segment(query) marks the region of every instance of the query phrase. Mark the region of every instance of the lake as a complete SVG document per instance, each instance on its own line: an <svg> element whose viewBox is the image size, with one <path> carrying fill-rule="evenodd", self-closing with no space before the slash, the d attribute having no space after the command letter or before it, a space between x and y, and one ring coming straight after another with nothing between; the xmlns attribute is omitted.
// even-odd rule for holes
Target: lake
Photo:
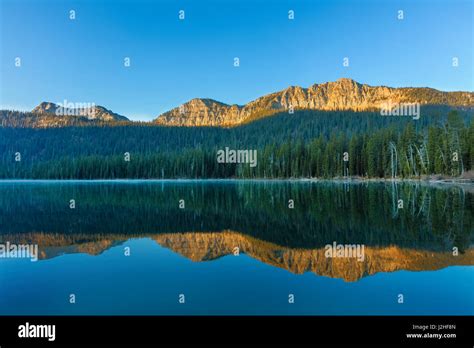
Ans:
<svg viewBox="0 0 474 348"><path fill-rule="evenodd" d="M25 257L0 257L0 315L71 315L75 314L190 315L474 315L474 230L473 225L474 195L472 186L437 185L406 183L316 182L294 181L171 180L165 181L0 181L0 242L4 245L38 245L38 261ZM333 257L328 256L328 249L335 245L349 252L357 245L357 255L332 253Z"/></svg>

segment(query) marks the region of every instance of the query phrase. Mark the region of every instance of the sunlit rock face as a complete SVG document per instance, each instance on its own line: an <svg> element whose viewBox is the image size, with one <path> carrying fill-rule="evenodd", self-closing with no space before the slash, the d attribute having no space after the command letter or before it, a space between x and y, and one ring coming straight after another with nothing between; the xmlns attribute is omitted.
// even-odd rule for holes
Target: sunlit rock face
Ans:
<svg viewBox="0 0 474 348"><path fill-rule="evenodd" d="M388 104L411 103L418 103L422 105L446 105L456 107L474 107L474 92L444 92L429 88L393 88L382 86L376 87L358 83L352 79L342 78L337 81L311 85L308 89L292 85L284 90L261 97L242 106L225 104L211 99L194 99L159 116L155 121L158 124L173 126L235 126L256 118L268 116L275 113L293 110L321 110L332 111L337 110L364 111L379 110Z"/></svg>

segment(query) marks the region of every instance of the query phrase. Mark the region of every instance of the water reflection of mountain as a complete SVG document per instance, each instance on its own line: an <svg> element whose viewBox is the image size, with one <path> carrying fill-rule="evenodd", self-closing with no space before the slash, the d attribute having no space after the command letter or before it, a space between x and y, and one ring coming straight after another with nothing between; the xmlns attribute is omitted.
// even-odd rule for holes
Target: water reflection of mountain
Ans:
<svg viewBox="0 0 474 348"><path fill-rule="evenodd" d="M226 230L221 232L207 232L171 233L142 236L135 236L150 238L162 246L182 255L192 261L199 262L211 261L227 255L233 255L236 246L243 253L266 264L285 269L296 274L311 272L319 275L343 279L347 281L357 281L363 277L382 272L392 272L400 270L419 271L436 270L455 265L474 265L474 249L471 248L455 257L451 251L434 251L393 246L377 247L366 247L364 261L359 261L355 258L325 258L325 248L309 249L303 249L284 247L235 232ZM40 259L46 259L69 253L85 253L93 255L98 255L105 251L126 241L131 236L125 235L82 235L29 233L20 235L4 235L3 239L18 243L38 243L40 252Z"/></svg>
<svg viewBox="0 0 474 348"><path fill-rule="evenodd" d="M387 247L394 245L404 248L444 251L451 250L454 245L462 251L472 245L474 238L473 222L474 194L459 187L436 188L429 185L371 183L367 184L264 182L174 182L149 183L58 183L0 184L0 239L2 234L20 234L34 232L93 235L104 234L120 234L128 236L161 233L177 233L193 231L208 232L227 230L238 231L259 240L293 249L318 249L333 241L341 243L353 243L376 247ZM287 208L289 198L295 201L294 209ZM75 199L76 209L69 209L70 199ZM185 209L179 209L179 200L185 200ZM403 200L403 208L398 208L399 199Z"/></svg>

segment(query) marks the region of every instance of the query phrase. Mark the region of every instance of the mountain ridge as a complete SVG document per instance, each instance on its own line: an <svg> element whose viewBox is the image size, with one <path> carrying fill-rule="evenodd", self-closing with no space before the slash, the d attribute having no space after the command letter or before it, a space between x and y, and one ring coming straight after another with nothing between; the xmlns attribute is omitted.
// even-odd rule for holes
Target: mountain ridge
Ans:
<svg viewBox="0 0 474 348"><path fill-rule="evenodd" d="M369 86L348 78L342 78L334 82L327 82L320 84L314 84L307 88L296 86L290 86L282 90L262 96L244 105L222 103L209 98L195 98L158 116L153 122L157 124L171 126L236 126L260 117L270 116L275 113L286 111L290 113L295 110L307 109L312 110L335 111L366 111L379 110L389 103L405 103L409 104L416 103L423 105L430 104L474 108L474 92L446 92L427 87L405 87Z"/></svg>
<svg viewBox="0 0 474 348"><path fill-rule="evenodd" d="M69 107L61 108L61 105L50 102L42 102L29 113L5 110L0 110L0 125L6 127L13 123L27 124L37 128L61 127L74 125L101 124L112 124L124 122L164 126L193 127L211 126L218 127L232 127L245 124L260 118L272 116L278 113L292 113L299 110L330 111L351 111L355 112L378 111L392 104L411 104L448 106L454 108L466 108L470 111L474 109L474 92L457 91L447 92L428 87L400 87L372 86L360 83L350 78L341 78L337 81L311 85L306 88L298 86L289 86L282 90L259 97L243 105L224 103L211 98L194 98L166 112L149 122L133 121L102 106L79 105L79 108Z"/></svg>

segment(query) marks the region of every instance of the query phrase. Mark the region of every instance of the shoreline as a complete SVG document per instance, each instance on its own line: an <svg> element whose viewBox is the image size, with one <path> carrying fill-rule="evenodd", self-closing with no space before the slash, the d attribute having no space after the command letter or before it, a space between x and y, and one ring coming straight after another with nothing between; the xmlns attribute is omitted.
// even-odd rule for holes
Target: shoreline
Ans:
<svg viewBox="0 0 474 348"><path fill-rule="evenodd" d="M438 185L449 185L474 186L474 179L465 179L453 178L447 179L405 178L372 178L350 177L345 178L341 177L333 178L185 178L163 179L151 178L153 179L122 178L112 179L0 179L0 183L21 183L60 182L69 183L80 182L84 183L105 182L155 182L291 182L314 183L400 183L405 183Z"/></svg>

